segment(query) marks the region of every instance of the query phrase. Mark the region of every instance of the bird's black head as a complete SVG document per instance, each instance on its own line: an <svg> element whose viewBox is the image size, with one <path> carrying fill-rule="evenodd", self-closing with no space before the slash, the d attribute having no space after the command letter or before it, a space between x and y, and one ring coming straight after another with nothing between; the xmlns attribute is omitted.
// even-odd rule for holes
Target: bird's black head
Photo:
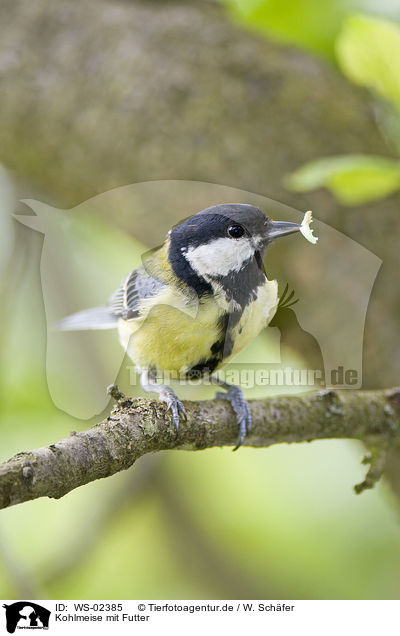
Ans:
<svg viewBox="0 0 400 636"><path fill-rule="evenodd" d="M216 280L239 273L250 263L255 261L261 270L264 251L271 241L280 236L298 231L300 226L294 223L276 222L267 217L258 207L244 204L223 204L204 209L176 226L170 231L170 260L176 274L185 280L194 273L198 278L205 281Z"/></svg>

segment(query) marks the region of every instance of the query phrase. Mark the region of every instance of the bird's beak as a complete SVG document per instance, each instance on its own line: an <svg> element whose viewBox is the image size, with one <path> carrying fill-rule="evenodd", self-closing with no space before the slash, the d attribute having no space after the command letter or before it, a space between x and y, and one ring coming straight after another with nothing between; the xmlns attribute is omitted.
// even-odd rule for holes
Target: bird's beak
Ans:
<svg viewBox="0 0 400 636"><path fill-rule="evenodd" d="M290 222L272 221L271 220L271 224L268 230L268 240L273 240L276 238L294 233L300 230L300 225L295 223Z"/></svg>

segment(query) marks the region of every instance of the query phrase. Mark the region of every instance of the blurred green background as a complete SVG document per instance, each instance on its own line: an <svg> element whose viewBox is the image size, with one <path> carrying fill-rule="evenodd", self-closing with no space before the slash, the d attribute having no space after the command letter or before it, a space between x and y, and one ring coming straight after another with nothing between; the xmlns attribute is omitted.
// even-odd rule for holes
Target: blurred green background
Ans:
<svg viewBox="0 0 400 636"><path fill-rule="evenodd" d="M0 415L1 459L55 441L100 419L100 414L84 422L54 406L46 377L47 318L101 302L130 269L139 263L144 250L160 243L171 224L201 207L204 199L189 194L175 209L172 190L168 200L153 186L131 199L118 191L94 205L80 204L71 254L63 261L66 245L53 243L54 275L42 289L44 234L13 220L10 213L33 214L20 199L39 199L59 208L72 208L100 192L126 184L159 179L184 179L232 186L266 196L302 210L312 208L317 217L357 241L384 261L370 302L365 333L363 380L365 388L389 387L398 382L400 367L398 333L400 290L394 279L399 267L400 109L400 9L397 2L350 0L322 3L311 0L141 1L89 0L82 3L6 0L0 6L0 88L3 98L0 120L0 192L1 346ZM334 440L256 450L244 448L234 454L228 449L165 453L143 458L128 471L78 489L58 501L40 499L1 512L0 529L0 596L4 598L400 598L399 482L396 467L376 489L356 498L351 486L363 479L361 460L366 450L356 442ZM74 375L61 355L52 366L52 380L84 409L85 393L100 398L99 378L112 382L122 360L115 358L112 333L65 342L77 349L80 373ZM273 275L281 282L293 281L293 243L287 243L271 255ZM253 362L264 362L267 349L277 344L270 329L244 355ZM338 288L338 308L345 297L358 298L358 286L345 276ZM295 341L287 357L307 365L307 350L298 350ZM125 360L117 379L132 395L140 391L129 387ZM316 304L325 282L323 272L312 284ZM90 265L87 277L97 281L89 291L78 273ZM185 388L181 396L194 399L211 394ZM300 259L297 267L306 284L307 262ZM260 390L247 396L272 394Z"/></svg>

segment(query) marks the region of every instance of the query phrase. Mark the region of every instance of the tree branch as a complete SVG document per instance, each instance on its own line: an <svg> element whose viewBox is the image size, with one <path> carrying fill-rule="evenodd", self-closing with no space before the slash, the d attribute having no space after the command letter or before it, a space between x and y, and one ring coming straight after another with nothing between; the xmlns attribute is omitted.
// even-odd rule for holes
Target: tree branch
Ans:
<svg viewBox="0 0 400 636"><path fill-rule="evenodd" d="M231 406L224 400L185 403L187 418L176 432L164 404L142 399L129 400L113 386L110 391L116 402L109 418L85 431L74 433L58 442L37 450L22 452L0 465L0 508L6 507L43 496L59 498L79 486L129 468L138 458L148 453L177 448L192 450L235 445L237 440L237 427ZM374 449L368 461L371 465L366 480L356 488L356 492L372 487L385 469L384 450L398 447L400 438L400 388L387 390L367 391L322 391L287 397L275 397L250 403L253 425L244 446L267 447L273 444L299 442L330 438L351 438L361 440Z"/></svg>

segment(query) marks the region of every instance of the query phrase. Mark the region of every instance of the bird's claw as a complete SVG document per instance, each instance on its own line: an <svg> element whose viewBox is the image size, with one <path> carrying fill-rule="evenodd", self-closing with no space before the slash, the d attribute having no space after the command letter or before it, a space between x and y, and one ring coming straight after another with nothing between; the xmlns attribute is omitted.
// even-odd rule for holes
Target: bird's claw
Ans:
<svg viewBox="0 0 400 636"><path fill-rule="evenodd" d="M179 428L179 422L181 417L185 420L187 419L187 415L184 407L182 403L176 395L172 391L168 391L163 395L160 396L160 399L166 403L167 407L166 412L171 411L172 415L172 420L177 431Z"/></svg>
<svg viewBox="0 0 400 636"><path fill-rule="evenodd" d="M246 436L249 432L251 428L251 416L249 407L247 402L243 395L242 391L239 387L233 386L228 389L227 393L217 392L214 398L228 400L236 414L239 427L239 432L237 444L233 450L236 451L242 444Z"/></svg>

